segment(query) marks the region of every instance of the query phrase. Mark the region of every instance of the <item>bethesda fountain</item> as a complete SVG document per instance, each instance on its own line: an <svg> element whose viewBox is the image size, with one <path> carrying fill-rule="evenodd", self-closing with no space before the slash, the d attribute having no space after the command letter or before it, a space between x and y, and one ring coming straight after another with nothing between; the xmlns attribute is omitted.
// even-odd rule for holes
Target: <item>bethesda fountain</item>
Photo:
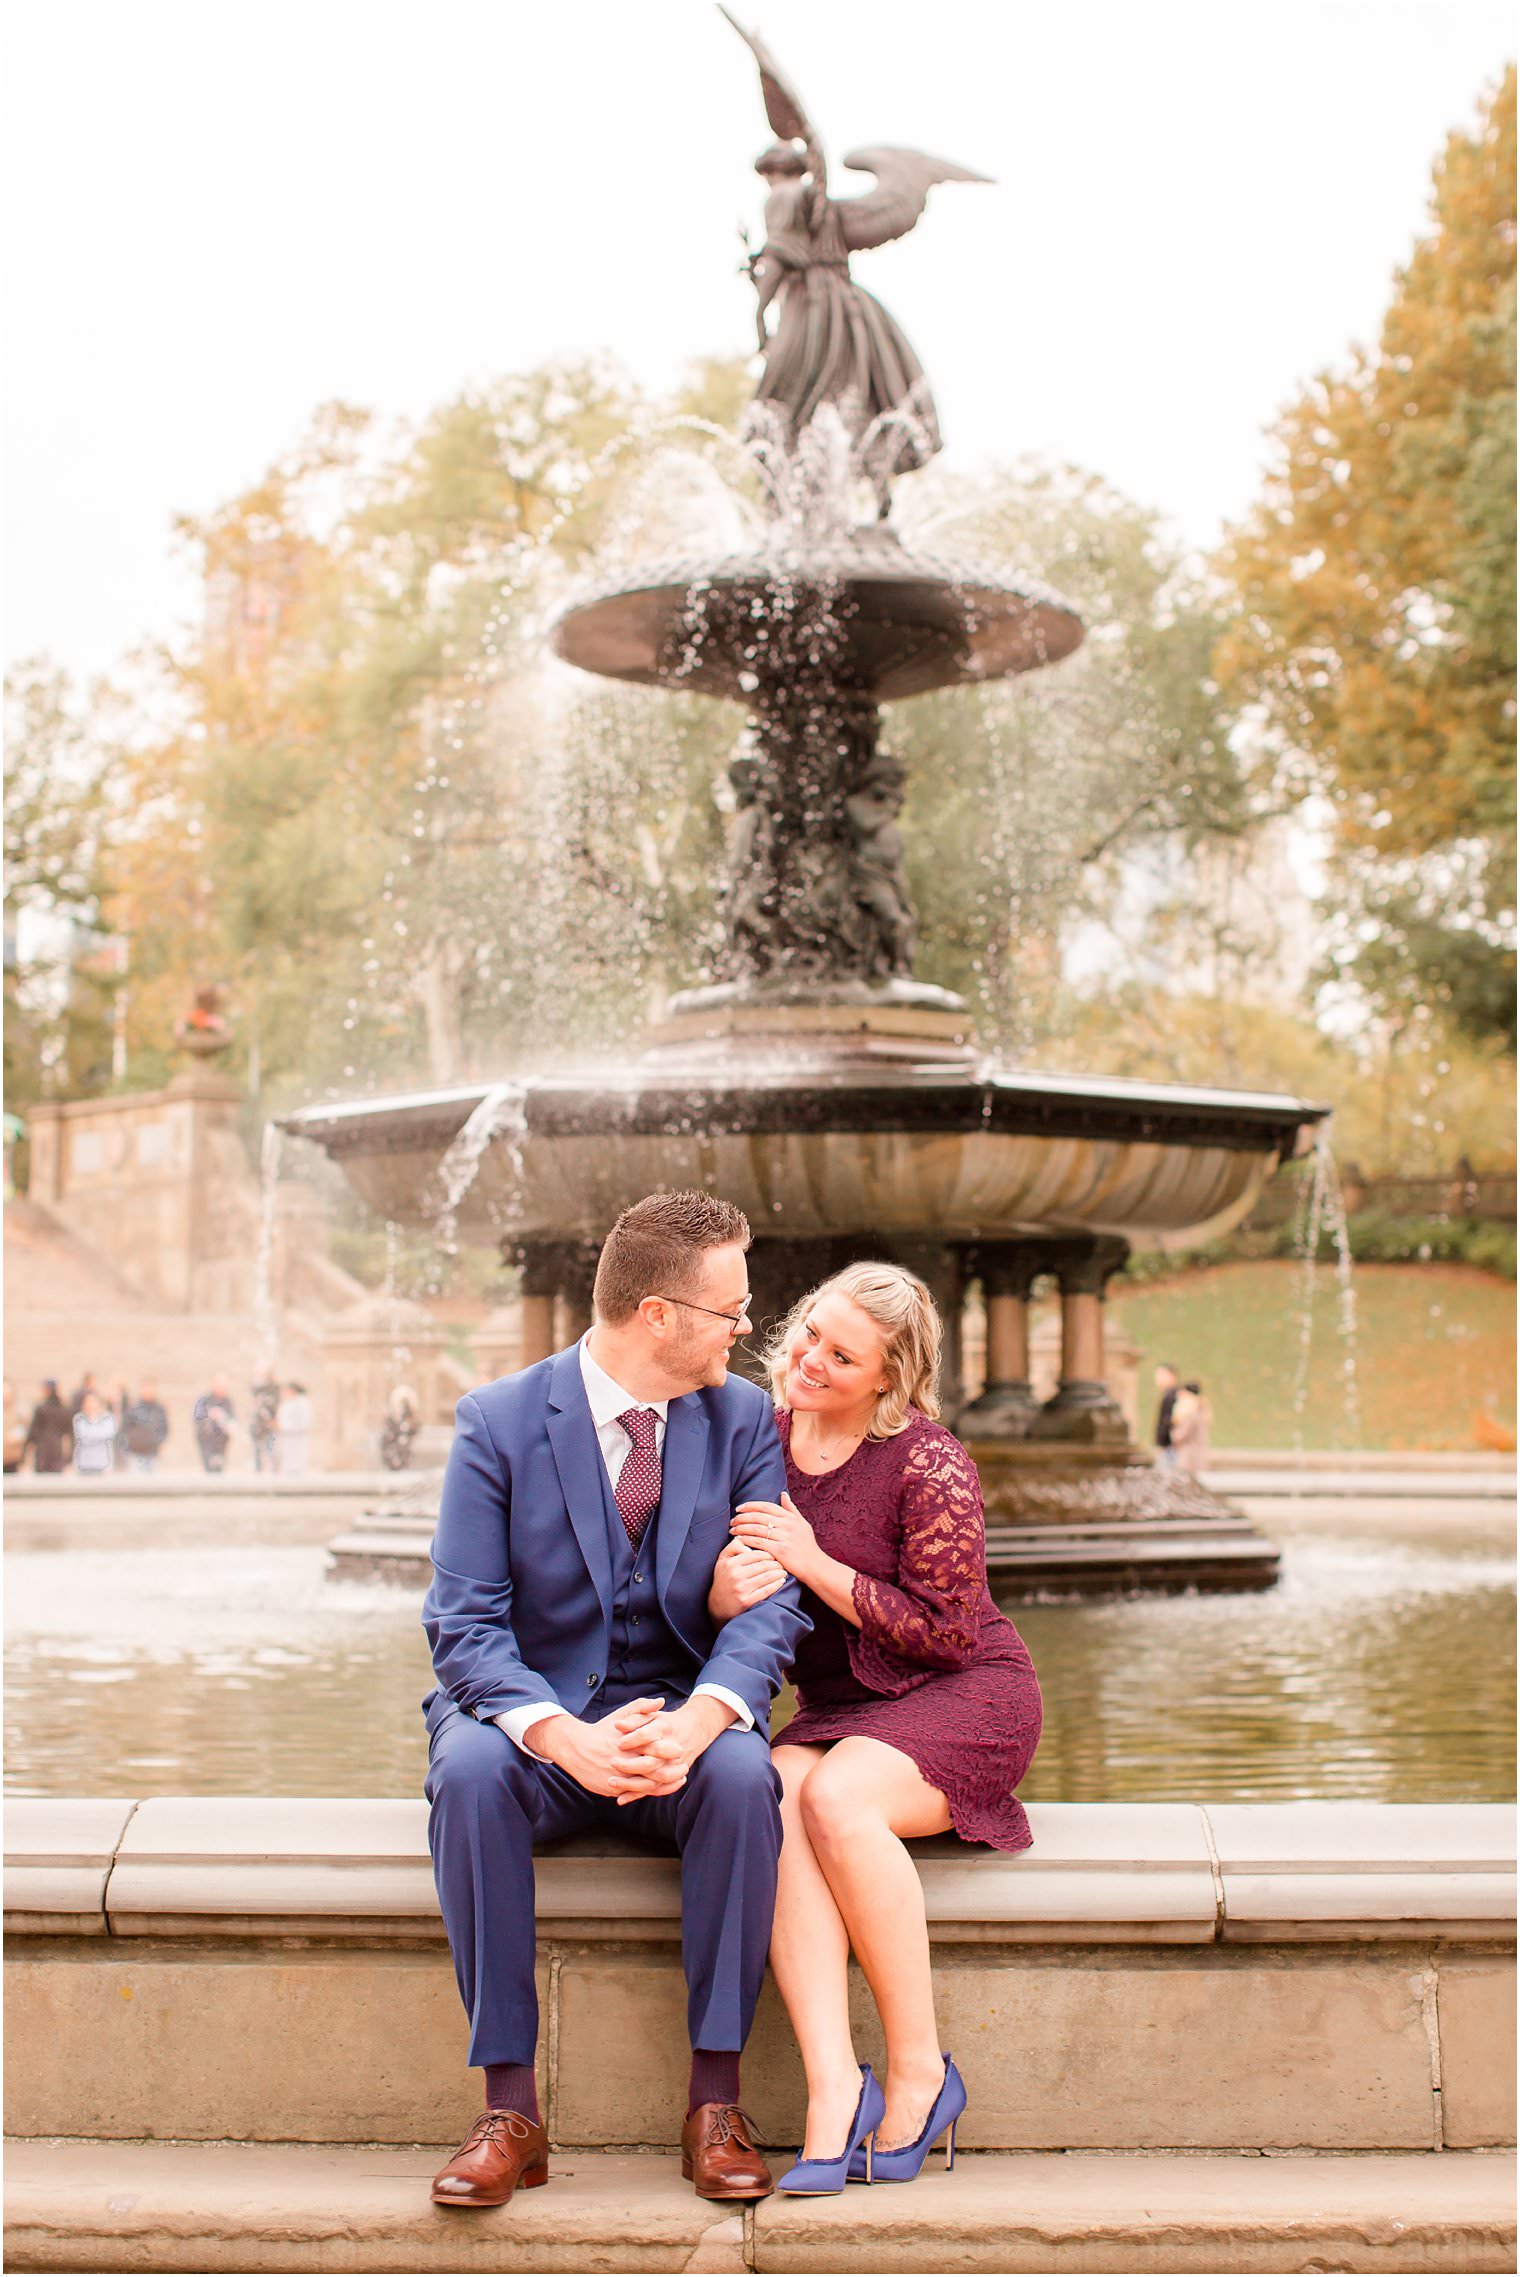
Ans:
<svg viewBox="0 0 1520 2277"><path fill-rule="evenodd" d="M723 948L706 982L676 997L622 1064L304 1110L286 1126L326 1147L362 1197L387 1219L418 1223L437 1202L440 1162L468 1160L469 1187L451 1201L460 1234L499 1238L521 1276L520 1364L542 1357L586 1322L596 1249L618 1211L652 1189L706 1186L742 1206L756 1234L750 1261L757 1322L777 1318L809 1283L859 1256L886 1256L921 1273L947 1322L944 1411L976 1456L988 1494L990 1566L1013 1587L1251 1587L1272 1582L1277 1554L1229 1505L1140 1451L1106 1380L1105 1294L1132 1247L1199 1244L1240 1223L1279 1164L1308 1150L1326 1109L1293 1097L1013 1071L984 1057L963 1001L914 977L915 922L897 819L905 771L882 742L882 704L1058 665L1084 638L1080 616L1057 593L996 568L906 545L890 521L891 486L941 447L933 394L900 328L852 276L851 256L913 228L934 185L985 178L916 152L874 145L846 158L877 182L865 196L834 197L820 140L800 100L760 41L737 26L755 54L774 143L756 163L767 184L764 245L751 259L763 369L746 439L771 506L765 531L738 553L651 560L570 605L551 636L559 656L594 675L733 699L748 715L731 770L735 815L722 900ZM1029 1304L1037 1282L1060 1292L1059 1388L1043 1401L1031 1390ZM974 1287L985 1306L985 1382L968 1404L962 1389L961 1325ZM869 492L877 514L862 523L851 501Z"/></svg>

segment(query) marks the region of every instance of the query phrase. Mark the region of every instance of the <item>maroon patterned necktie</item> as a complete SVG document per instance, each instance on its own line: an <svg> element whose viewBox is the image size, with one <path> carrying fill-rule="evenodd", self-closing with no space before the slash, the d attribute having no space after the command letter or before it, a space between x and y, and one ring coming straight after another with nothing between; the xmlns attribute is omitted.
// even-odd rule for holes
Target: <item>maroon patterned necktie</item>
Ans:
<svg viewBox="0 0 1520 2277"><path fill-rule="evenodd" d="M661 1494L661 1463L656 1447L657 1416L650 1408L631 1408L616 1418L631 1440L631 1449L623 1464L614 1490L616 1503L631 1545L637 1549L650 1518L658 1507Z"/></svg>

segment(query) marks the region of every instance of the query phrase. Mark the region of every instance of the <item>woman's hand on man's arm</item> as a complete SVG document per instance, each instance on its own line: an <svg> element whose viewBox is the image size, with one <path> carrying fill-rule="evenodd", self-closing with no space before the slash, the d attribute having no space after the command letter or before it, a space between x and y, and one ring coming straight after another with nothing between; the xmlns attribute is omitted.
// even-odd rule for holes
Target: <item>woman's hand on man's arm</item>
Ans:
<svg viewBox="0 0 1520 2277"><path fill-rule="evenodd" d="M853 1603L854 1569L827 1555L819 1544L813 1530L788 1493L783 1493L780 1503L748 1502L740 1504L733 1521L733 1532L739 1540L770 1556L817 1596L852 1623L860 1624Z"/></svg>
<svg viewBox="0 0 1520 2277"><path fill-rule="evenodd" d="M730 1542L718 1558L708 1598L709 1616L718 1627L742 1612L774 1595L788 1580L787 1570L773 1557L737 1539Z"/></svg>

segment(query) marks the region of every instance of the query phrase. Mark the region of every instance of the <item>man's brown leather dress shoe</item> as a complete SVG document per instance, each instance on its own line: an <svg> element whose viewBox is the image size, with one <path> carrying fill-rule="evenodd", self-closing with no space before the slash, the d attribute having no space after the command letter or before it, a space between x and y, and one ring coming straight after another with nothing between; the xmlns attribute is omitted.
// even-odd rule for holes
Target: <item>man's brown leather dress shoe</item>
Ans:
<svg viewBox="0 0 1520 2277"><path fill-rule="evenodd" d="M464 2143L434 2178L431 2194L434 2204L484 2208L506 2203L520 2184L525 2190L548 2181L548 2143L544 2128L516 2112L486 2110L476 2121Z"/></svg>
<svg viewBox="0 0 1520 2277"><path fill-rule="evenodd" d="M754 2142L755 2127L738 2105L712 2102L699 2105L684 2119L681 2142L683 2176L693 2182L697 2195L714 2200L751 2200L769 2196L774 2187L770 2171Z"/></svg>

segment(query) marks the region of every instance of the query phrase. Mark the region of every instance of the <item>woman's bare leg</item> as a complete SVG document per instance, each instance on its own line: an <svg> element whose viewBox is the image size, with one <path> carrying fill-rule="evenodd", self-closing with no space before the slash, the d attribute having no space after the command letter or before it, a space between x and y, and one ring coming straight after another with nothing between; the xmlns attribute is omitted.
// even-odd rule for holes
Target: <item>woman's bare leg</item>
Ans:
<svg viewBox="0 0 1520 2277"><path fill-rule="evenodd" d="M771 1965L799 2045L807 2081L808 2105L804 2157L837 2158L846 2141L860 2091L860 2076L850 2029L848 2002L849 1941L835 1899L815 1857L802 1816L800 1797L806 1784L827 1757L826 1749L779 1744L771 1759L783 1783L783 1838L770 1957Z"/></svg>
<svg viewBox="0 0 1520 2277"><path fill-rule="evenodd" d="M917 2138L943 2078L943 2061L934 2008L929 1942L922 1888L902 1838L945 1832L952 1822L944 1796L925 1781L909 1757L884 1743L862 1737L840 1741L807 1777L800 1791L800 1813L812 1854L836 1902L843 1929L862 1966L880 2014L887 2046L886 2112L877 2136L878 2148L895 2148Z"/></svg>

